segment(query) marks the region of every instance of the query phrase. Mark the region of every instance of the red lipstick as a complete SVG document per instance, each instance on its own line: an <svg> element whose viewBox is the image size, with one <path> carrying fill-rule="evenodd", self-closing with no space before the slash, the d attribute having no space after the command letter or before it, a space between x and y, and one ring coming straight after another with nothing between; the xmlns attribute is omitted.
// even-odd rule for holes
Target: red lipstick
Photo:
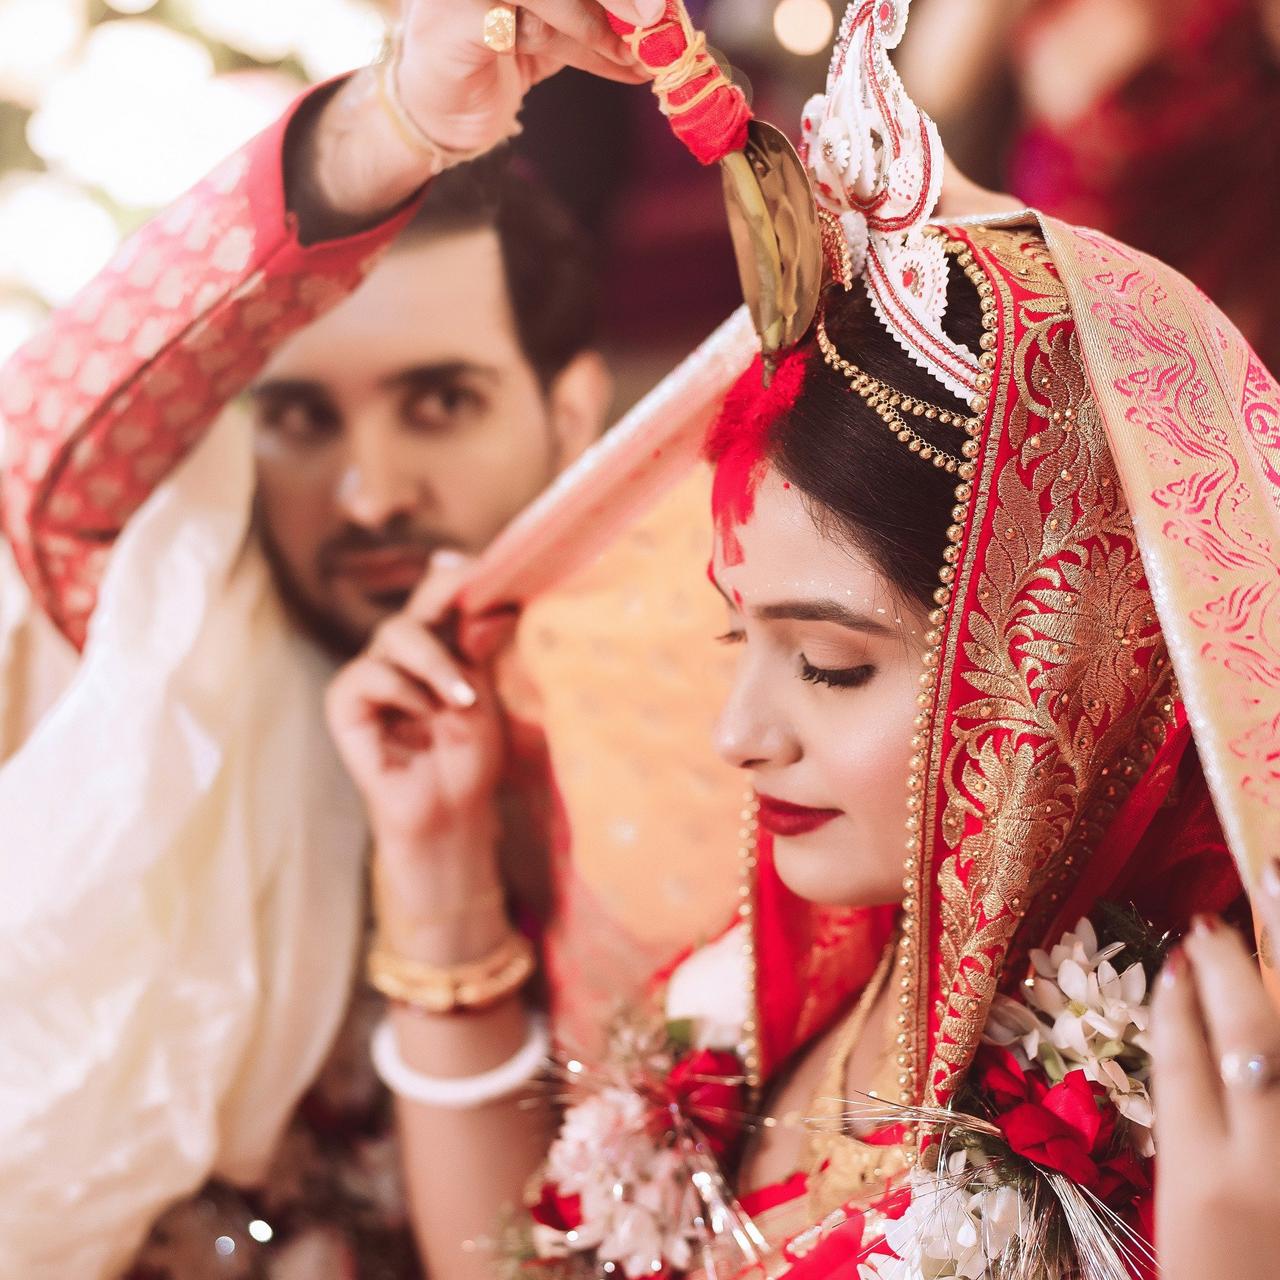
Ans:
<svg viewBox="0 0 1280 1280"><path fill-rule="evenodd" d="M758 820L761 827L776 836L789 837L803 835L818 829L840 815L843 811L836 809L823 809L797 805L758 793Z"/></svg>

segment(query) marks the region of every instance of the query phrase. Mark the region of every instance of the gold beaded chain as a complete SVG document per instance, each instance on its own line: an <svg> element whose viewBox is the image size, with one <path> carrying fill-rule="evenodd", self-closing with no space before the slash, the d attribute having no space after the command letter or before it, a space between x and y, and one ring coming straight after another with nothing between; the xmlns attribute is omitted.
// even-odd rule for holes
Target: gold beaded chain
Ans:
<svg viewBox="0 0 1280 1280"><path fill-rule="evenodd" d="M971 402L972 415L968 417L899 391L840 355L826 328L824 311L820 310L816 321L816 338L826 364L848 380L852 390L860 396L909 450L935 466L966 481L971 480L974 473L973 460L979 452L978 440L991 384L990 370L994 362L984 338L981 373L977 381L978 393ZM961 428L968 438L961 447L962 457L957 457L927 440L909 425L904 414ZM970 254L950 240L946 247L958 262L983 299L990 297L982 290L991 288ZM983 307L984 327L991 314Z"/></svg>
<svg viewBox="0 0 1280 1280"><path fill-rule="evenodd" d="M740 815L742 823L740 830L739 861L740 871L738 917L744 928L743 950L749 986L747 1020L743 1028L743 1040L740 1048L747 1087L754 1097L762 1087L763 1073L761 1031L759 1020L755 943L755 914L758 862L758 799L753 790L748 792Z"/></svg>
<svg viewBox="0 0 1280 1280"><path fill-rule="evenodd" d="M902 923L897 956L897 1003L895 1045L900 1102L905 1106L917 1105L921 1095L921 1064L917 1036L912 1033L911 1016L924 944L919 934L921 899L928 887L924 880L930 869L922 860L927 848L925 823L928 759L943 642L961 548L974 494L975 464L970 460L960 471L944 555L925 640L926 650L920 679L909 770L907 832ZM981 422L988 410L996 361L998 307L994 289L967 242L949 239L946 247L978 291L982 316L980 394L971 402L981 434ZM916 1124L907 1125L905 1140L910 1158L914 1158L920 1137ZM977 457L979 441L971 434L965 456Z"/></svg>
<svg viewBox="0 0 1280 1280"><path fill-rule="evenodd" d="M961 424L971 437L978 431L969 429L976 419L962 420L942 409L898 392L839 355L826 329L824 316L820 314L817 321L816 338L826 363L846 377L851 387L882 420L909 450L951 474L959 474L966 465L964 460L929 442L908 425L903 411L916 416ZM976 455L977 447L971 438L962 449L968 458Z"/></svg>

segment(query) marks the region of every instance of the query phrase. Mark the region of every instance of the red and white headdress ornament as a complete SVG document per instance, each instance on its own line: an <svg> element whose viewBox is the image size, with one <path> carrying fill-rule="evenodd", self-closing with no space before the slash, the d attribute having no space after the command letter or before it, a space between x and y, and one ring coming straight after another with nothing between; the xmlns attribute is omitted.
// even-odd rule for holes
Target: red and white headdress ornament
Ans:
<svg viewBox="0 0 1280 1280"><path fill-rule="evenodd" d="M811 98L803 113L801 154L810 172L818 205L838 221L849 249L853 276L862 276L871 301L882 322L911 358L967 403L977 394L981 369L977 355L948 336L941 327L947 304L948 262L942 238L923 234L939 198L943 175L943 151L935 124L912 102L888 55L904 36L910 0L852 0L841 24L824 94Z"/></svg>

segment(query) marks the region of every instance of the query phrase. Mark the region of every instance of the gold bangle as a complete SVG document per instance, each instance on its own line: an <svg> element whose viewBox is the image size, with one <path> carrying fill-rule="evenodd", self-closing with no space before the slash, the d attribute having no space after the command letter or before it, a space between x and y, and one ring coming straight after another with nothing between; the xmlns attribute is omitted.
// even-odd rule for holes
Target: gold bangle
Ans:
<svg viewBox="0 0 1280 1280"><path fill-rule="evenodd" d="M380 52L371 69L375 78L377 99L382 110L403 142L429 162L433 176L450 167L471 161L486 153L489 148L466 151L452 148L438 142L422 129L406 108L399 92L398 73L403 49L401 33L397 30L388 31ZM506 138L514 137L521 131L517 121L513 121L511 129Z"/></svg>
<svg viewBox="0 0 1280 1280"><path fill-rule="evenodd" d="M431 167L432 177L441 172L447 167L446 151L417 126L402 103L395 80L399 59L399 43L392 43L387 46L373 69L375 77L378 102L400 139L411 149L423 157Z"/></svg>
<svg viewBox="0 0 1280 1280"><path fill-rule="evenodd" d="M370 985L389 999L412 1006L424 1012L442 1014L463 1010L483 1010L515 994L531 977L536 967L536 955L532 943L522 934L511 931L490 954L477 961L455 966L439 967L407 959L389 950L380 942L375 942L368 957L367 974Z"/></svg>

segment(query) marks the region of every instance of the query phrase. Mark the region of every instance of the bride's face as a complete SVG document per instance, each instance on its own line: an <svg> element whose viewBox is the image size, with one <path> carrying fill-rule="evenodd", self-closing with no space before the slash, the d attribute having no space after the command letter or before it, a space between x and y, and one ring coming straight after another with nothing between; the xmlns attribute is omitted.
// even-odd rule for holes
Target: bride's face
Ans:
<svg viewBox="0 0 1280 1280"><path fill-rule="evenodd" d="M906 788L927 621L924 609L901 600L881 573L837 535L820 533L798 492L770 471L757 490L752 514L716 545L713 576L729 607L727 641L741 646L734 686L716 729L716 748L729 763L748 771L761 802L761 823L775 834L776 865L783 882L804 898L821 903L871 905L901 901L905 854Z"/></svg>

